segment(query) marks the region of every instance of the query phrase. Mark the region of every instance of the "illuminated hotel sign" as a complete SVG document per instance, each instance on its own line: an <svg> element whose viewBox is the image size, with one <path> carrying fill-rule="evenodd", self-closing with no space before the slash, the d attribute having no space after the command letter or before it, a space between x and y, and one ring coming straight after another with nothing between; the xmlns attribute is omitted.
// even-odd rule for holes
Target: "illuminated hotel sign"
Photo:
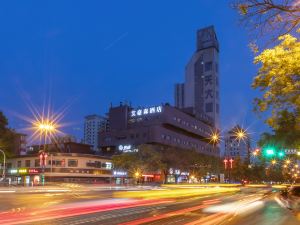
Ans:
<svg viewBox="0 0 300 225"><path fill-rule="evenodd" d="M124 152L138 152L138 149L133 149L133 146L131 145L119 145L118 148L119 151Z"/></svg>
<svg viewBox="0 0 300 225"><path fill-rule="evenodd" d="M113 176L127 176L127 172L123 171L113 171Z"/></svg>
<svg viewBox="0 0 300 225"><path fill-rule="evenodd" d="M154 106L156 107L152 107L140 109L132 110L130 114L132 118L133 117L137 117L149 115L159 113L163 112L162 111L162 106Z"/></svg>

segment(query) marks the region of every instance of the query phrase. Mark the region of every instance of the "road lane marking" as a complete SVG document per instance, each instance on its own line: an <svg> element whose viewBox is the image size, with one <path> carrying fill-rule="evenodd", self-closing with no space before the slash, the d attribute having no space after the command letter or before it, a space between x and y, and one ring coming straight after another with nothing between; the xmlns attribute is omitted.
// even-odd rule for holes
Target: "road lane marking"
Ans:
<svg viewBox="0 0 300 225"><path fill-rule="evenodd" d="M144 223L146 223L162 219L167 218L174 216L185 214L185 213L198 210L207 207L206 205L198 205L200 206L196 206L179 210L173 211L165 214L161 214L156 216L140 219L119 224L120 225L138 225Z"/></svg>

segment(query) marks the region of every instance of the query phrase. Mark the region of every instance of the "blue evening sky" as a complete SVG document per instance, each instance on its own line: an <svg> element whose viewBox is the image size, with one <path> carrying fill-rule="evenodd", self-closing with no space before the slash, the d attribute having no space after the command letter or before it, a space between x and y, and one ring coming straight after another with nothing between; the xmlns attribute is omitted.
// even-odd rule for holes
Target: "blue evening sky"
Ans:
<svg viewBox="0 0 300 225"><path fill-rule="evenodd" d="M111 102L116 106L121 101L130 101L135 106L149 106L167 102L173 103L173 91L174 83L183 81L185 66L195 50L196 29L214 24L220 44L221 108L223 130L237 123L249 128L255 137L267 127L252 111L252 101L255 95L250 85L257 69L252 65L253 56L247 46L249 41L245 28L239 25L238 15L230 6L230 1L226 0L120 0L100 1L50 0L52 1L7 1L0 4L0 109L8 116L11 127L21 130L28 125L14 114L31 115L25 103L31 102L37 106L41 106L46 96L51 96L54 109L57 110L66 104L70 106L63 120L71 124L64 128L64 132L76 135L80 139L83 135L83 117L88 114L105 114Z"/></svg>

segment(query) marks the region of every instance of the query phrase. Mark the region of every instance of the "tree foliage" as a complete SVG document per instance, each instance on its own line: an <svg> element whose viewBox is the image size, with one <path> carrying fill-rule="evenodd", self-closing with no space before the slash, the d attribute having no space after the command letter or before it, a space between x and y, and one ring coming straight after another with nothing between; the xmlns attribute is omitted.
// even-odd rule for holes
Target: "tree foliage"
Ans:
<svg viewBox="0 0 300 225"><path fill-rule="evenodd" d="M271 111L271 115L266 122L275 130L277 135L293 137L294 135L299 136L300 128L300 50L300 44L299 39L289 34L279 37L280 43L273 48L264 50L262 53L255 57L254 63L261 65L257 75L254 80L252 86L254 89L258 89L264 94L259 98L255 99L256 110L260 112Z"/></svg>
<svg viewBox="0 0 300 225"><path fill-rule="evenodd" d="M260 35L258 36L270 35L275 39L278 37L296 30L300 23L300 0L238 0L234 2L234 7L240 12L241 16L241 20L243 24L250 28L251 32Z"/></svg>
<svg viewBox="0 0 300 225"><path fill-rule="evenodd" d="M169 147L163 148L157 146L149 145L143 145L139 147L139 151L134 153L125 153L118 155L113 156L113 163L115 168L124 170L128 171L131 176L137 171L142 172L160 172L164 175L165 179L169 173L170 168L176 169L182 172L190 172L199 177L205 176L208 171L218 173L220 168L221 162L220 158L205 155L197 152L193 150L186 150L178 148Z"/></svg>
<svg viewBox="0 0 300 225"><path fill-rule="evenodd" d="M0 111L0 149L4 151L7 157L13 156L14 154L15 144L16 133L11 129L8 126L8 121L2 111ZM0 156L1 158L3 157L1 156Z"/></svg>

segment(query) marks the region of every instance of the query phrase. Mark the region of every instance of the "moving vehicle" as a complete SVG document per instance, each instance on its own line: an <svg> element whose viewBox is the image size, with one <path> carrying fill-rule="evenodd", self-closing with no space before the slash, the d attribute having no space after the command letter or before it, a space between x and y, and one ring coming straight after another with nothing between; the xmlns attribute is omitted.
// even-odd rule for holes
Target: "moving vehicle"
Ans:
<svg viewBox="0 0 300 225"><path fill-rule="evenodd" d="M281 193L282 199L285 204L287 208L297 211L300 211L300 185L295 185L293 186L292 186L288 189L281 191Z"/></svg>

